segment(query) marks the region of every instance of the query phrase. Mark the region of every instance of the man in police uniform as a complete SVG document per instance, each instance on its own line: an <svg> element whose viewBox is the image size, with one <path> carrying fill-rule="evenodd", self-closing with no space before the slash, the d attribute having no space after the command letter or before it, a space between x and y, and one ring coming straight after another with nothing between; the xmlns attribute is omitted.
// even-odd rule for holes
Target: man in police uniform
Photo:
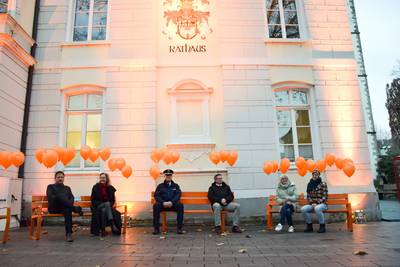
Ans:
<svg viewBox="0 0 400 267"><path fill-rule="evenodd" d="M156 202L153 206L153 222L154 230L153 234L156 235L160 233L160 215L161 211L168 210L177 211L177 233L182 235L183 231L182 229L183 225L184 207L180 202L181 194L180 186L172 181L173 175L174 172L170 169L166 169L163 173L165 178L164 182L158 185L154 195Z"/></svg>

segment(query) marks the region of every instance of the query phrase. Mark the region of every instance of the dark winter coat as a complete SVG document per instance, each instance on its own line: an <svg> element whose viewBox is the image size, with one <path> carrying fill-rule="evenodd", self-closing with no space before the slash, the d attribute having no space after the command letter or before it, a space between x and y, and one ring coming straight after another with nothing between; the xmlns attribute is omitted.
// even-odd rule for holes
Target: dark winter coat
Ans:
<svg viewBox="0 0 400 267"><path fill-rule="evenodd" d="M218 203L222 204L220 199L225 198L227 203L227 204L233 201L234 197L229 185L228 185L224 182L223 181L221 186L217 186L215 182L209 187L208 194L208 198L212 206L214 203Z"/></svg>
<svg viewBox="0 0 400 267"><path fill-rule="evenodd" d="M158 185L156 189L155 194L154 196L156 201L159 203L167 202L171 201L174 205L175 204L179 203L181 196L181 191L179 185L171 181L170 184L165 181L164 182Z"/></svg>

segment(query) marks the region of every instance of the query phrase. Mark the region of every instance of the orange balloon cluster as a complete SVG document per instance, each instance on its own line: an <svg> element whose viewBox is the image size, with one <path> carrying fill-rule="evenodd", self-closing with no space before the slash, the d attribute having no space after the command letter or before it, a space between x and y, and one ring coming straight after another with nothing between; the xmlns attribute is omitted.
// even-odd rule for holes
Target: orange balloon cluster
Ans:
<svg viewBox="0 0 400 267"><path fill-rule="evenodd" d="M170 150L167 148L163 148L161 149L154 149L151 153L150 157L151 159L156 165L152 166L149 171L150 176L155 180L159 177L160 173L160 169L157 164L162 161L163 162L167 165L174 164L180 159L180 153L176 151Z"/></svg>
<svg viewBox="0 0 400 267"><path fill-rule="evenodd" d="M347 158L344 159L338 158L334 155L330 153L327 153L324 159L317 160L316 163L314 160L310 159L307 160L302 157L296 158L295 163L297 170L298 174L303 177L309 172L317 170L321 173L325 171L327 167L335 165L338 169L341 169L349 178L353 175L356 169L354 163L351 159ZM277 171L278 165L276 161L272 162L264 161L263 171L268 175ZM290 163L289 159L285 158L281 160L279 165L279 169L282 173L286 173L290 167Z"/></svg>
<svg viewBox="0 0 400 267"><path fill-rule="evenodd" d="M122 174L125 178L129 178L132 175L133 171L132 167L126 163L126 160L122 158L112 158L108 161L108 165L109 169L113 172L118 169L119 170L120 170Z"/></svg>
<svg viewBox="0 0 400 267"><path fill-rule="evenodd" d="M349 178L353 175L356 169L353 160L346 158L344 159L338 158L334 155L330 153L327 153L324 159L317 160L316 162L310 159L306 160L302 157L298 157L295 162L299 176L306 176L307 172L311 172L317 170L322 173L328 166L331 167L334 165L339 169L343 170L343 171Z"/></svg>
<svg viewBox="0 0 400 267"><path fill-rule="evenodd" d="M88 159L93 162L93 163L97 161L99 157L104 161L107 161L110 157L111 156L111 152L110 148L106 147L102 148L104 149L99 150L96 148L91 148L90 146L86 145L85 146L81 148L80 153L81 157L85 160L89 160Z"/></svg>
<svg viewBox="0 0 400 267"><path fill-rule="evenodd" d="M238 158L238 152L236 151L227 151L224 150L220 151L213 151L209 153L209 157L210 161L216 165L220 163L226 162L227 163L231 166L233 166L236 162Z"/></svg>
<svg viewBox="0 0 400 267"><path fill-rule="evenodd" d="M23 164L25 160L25 156L22 152L18 151L19 152L0 151L0 165L5 169L7 169L12 165L18 168L19 167Z"/></svg>
<svg viewBox="0 0 400 267"><path fill-rule="evenodd" d="M269 174L277 172L278 170L279 169L281 173L286 173L290 167L290 160L286 158L283 158L279 163L279 165L277 161L265 161L263 166L263 170L265 174L269 175Z"/></svg>
<svg viewBox="0 0 400 267"><path fill-rule="evenodd" d="M76 154L76 152L74 148L63 148L58 146L54 146L52 149L48 149L40 148L35 151L35 157L37 161L45 166L45 167L50 168L57 164L58 160L59 161L65 166L69 164L74 158Z"/></svg>
<svg viewBox="0 0 400 267"><path fill-rule="evenodd" d="M151 160L155 163L159 163L161 160L167 165L171 164L175 164L180 158L180 154L176 151L172 151L166 148L162 149L156 149L151 152L151 157L150 155Z"/></svg>

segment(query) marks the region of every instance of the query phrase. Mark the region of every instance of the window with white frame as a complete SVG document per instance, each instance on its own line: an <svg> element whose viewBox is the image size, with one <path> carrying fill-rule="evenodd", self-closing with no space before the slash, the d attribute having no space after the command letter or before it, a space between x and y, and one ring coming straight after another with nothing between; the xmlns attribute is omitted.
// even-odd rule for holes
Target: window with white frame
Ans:
<svg viewBox="0 0 400 267"><path fill-rule="evenodd" d="M170 89L168 92L171 98L171 143L177 143L198 144L210 142L209 101L209 95L212 91L212 89L202 88L200 85L190 82L181 85L176 89Z"/></svg>
<svg viewBox="0 0 400 267"><path fill-rule="evenodd" d="M268 28L268 32L269 38L287 38L289 39L300 38L300 31L298 14L296 0L266 0L266 7Z"/></svg>
<svg viewBox="0 0 400 267"><path fill-rule="evenodd" d="M300 89L289 89L291 90L275 91L275 98L276 112L279 135L280 154L281 158L288 157L292 162L299 156L309 159L313 159L313 152L312 137L310 119L310 110L309 99L307 91Z"/></svg>
<svg viewBox="0 0 400 267"><path fill-rule="evenodd" d="M8 0L0 0L0 13L7 13L8 9Z"/></svg>
<svg viewBox="0 0 400 267"><path fill-rule="evenodd" d="M74 147L77 151L76 157L71 162L68 166L68 168L99 168L99 159L94 163L88 160L86 161L81 158L80 153L80 148L86 145L90 146L92 148L100 148L101 142L103 95L100 93L88 93L73 95L67 97L66 106L66 147Z"/></svg>
<svg viewBox="0 0 400 267"><path fill-rule="evenodd" d="M73 41L105 40L107 33L107 24L108 4L108 0L75 0L73 26Z"/></svg>

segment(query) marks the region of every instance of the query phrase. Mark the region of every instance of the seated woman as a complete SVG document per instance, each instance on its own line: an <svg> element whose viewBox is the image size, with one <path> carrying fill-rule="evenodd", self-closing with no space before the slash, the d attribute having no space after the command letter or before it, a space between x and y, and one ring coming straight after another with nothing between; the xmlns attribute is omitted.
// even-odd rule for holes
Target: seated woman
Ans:
<svg viewBox="0 0 400 267"><path fill-rule="evenodd" d="M280 217L280 221L276 227L275 226L275 231L281 231L285 222L286 218L288 225L288 232L293 233L295 229L294 228L292 219L292 215L295 209L295 203L297 200L297 192L296 187L294 183L290 181L287 175L282 175L276 191L277 196L276 198L277 202L281 204Z"/></svg>
<svg viewBox="0 0 400 267"><path fill-rule="evenodd" d="M101 173L100 176L99 183L97 183L93 186L91 196L92 207L91 208L92 212L91 233L95 235L99 235L100 230L102 236L106 236L106 226L111 226L113 234L120 235L122 226L121 221L121 214L115 209L116 203L115 194L116 190L110 183L110 179L108 173Z"/></svg>

